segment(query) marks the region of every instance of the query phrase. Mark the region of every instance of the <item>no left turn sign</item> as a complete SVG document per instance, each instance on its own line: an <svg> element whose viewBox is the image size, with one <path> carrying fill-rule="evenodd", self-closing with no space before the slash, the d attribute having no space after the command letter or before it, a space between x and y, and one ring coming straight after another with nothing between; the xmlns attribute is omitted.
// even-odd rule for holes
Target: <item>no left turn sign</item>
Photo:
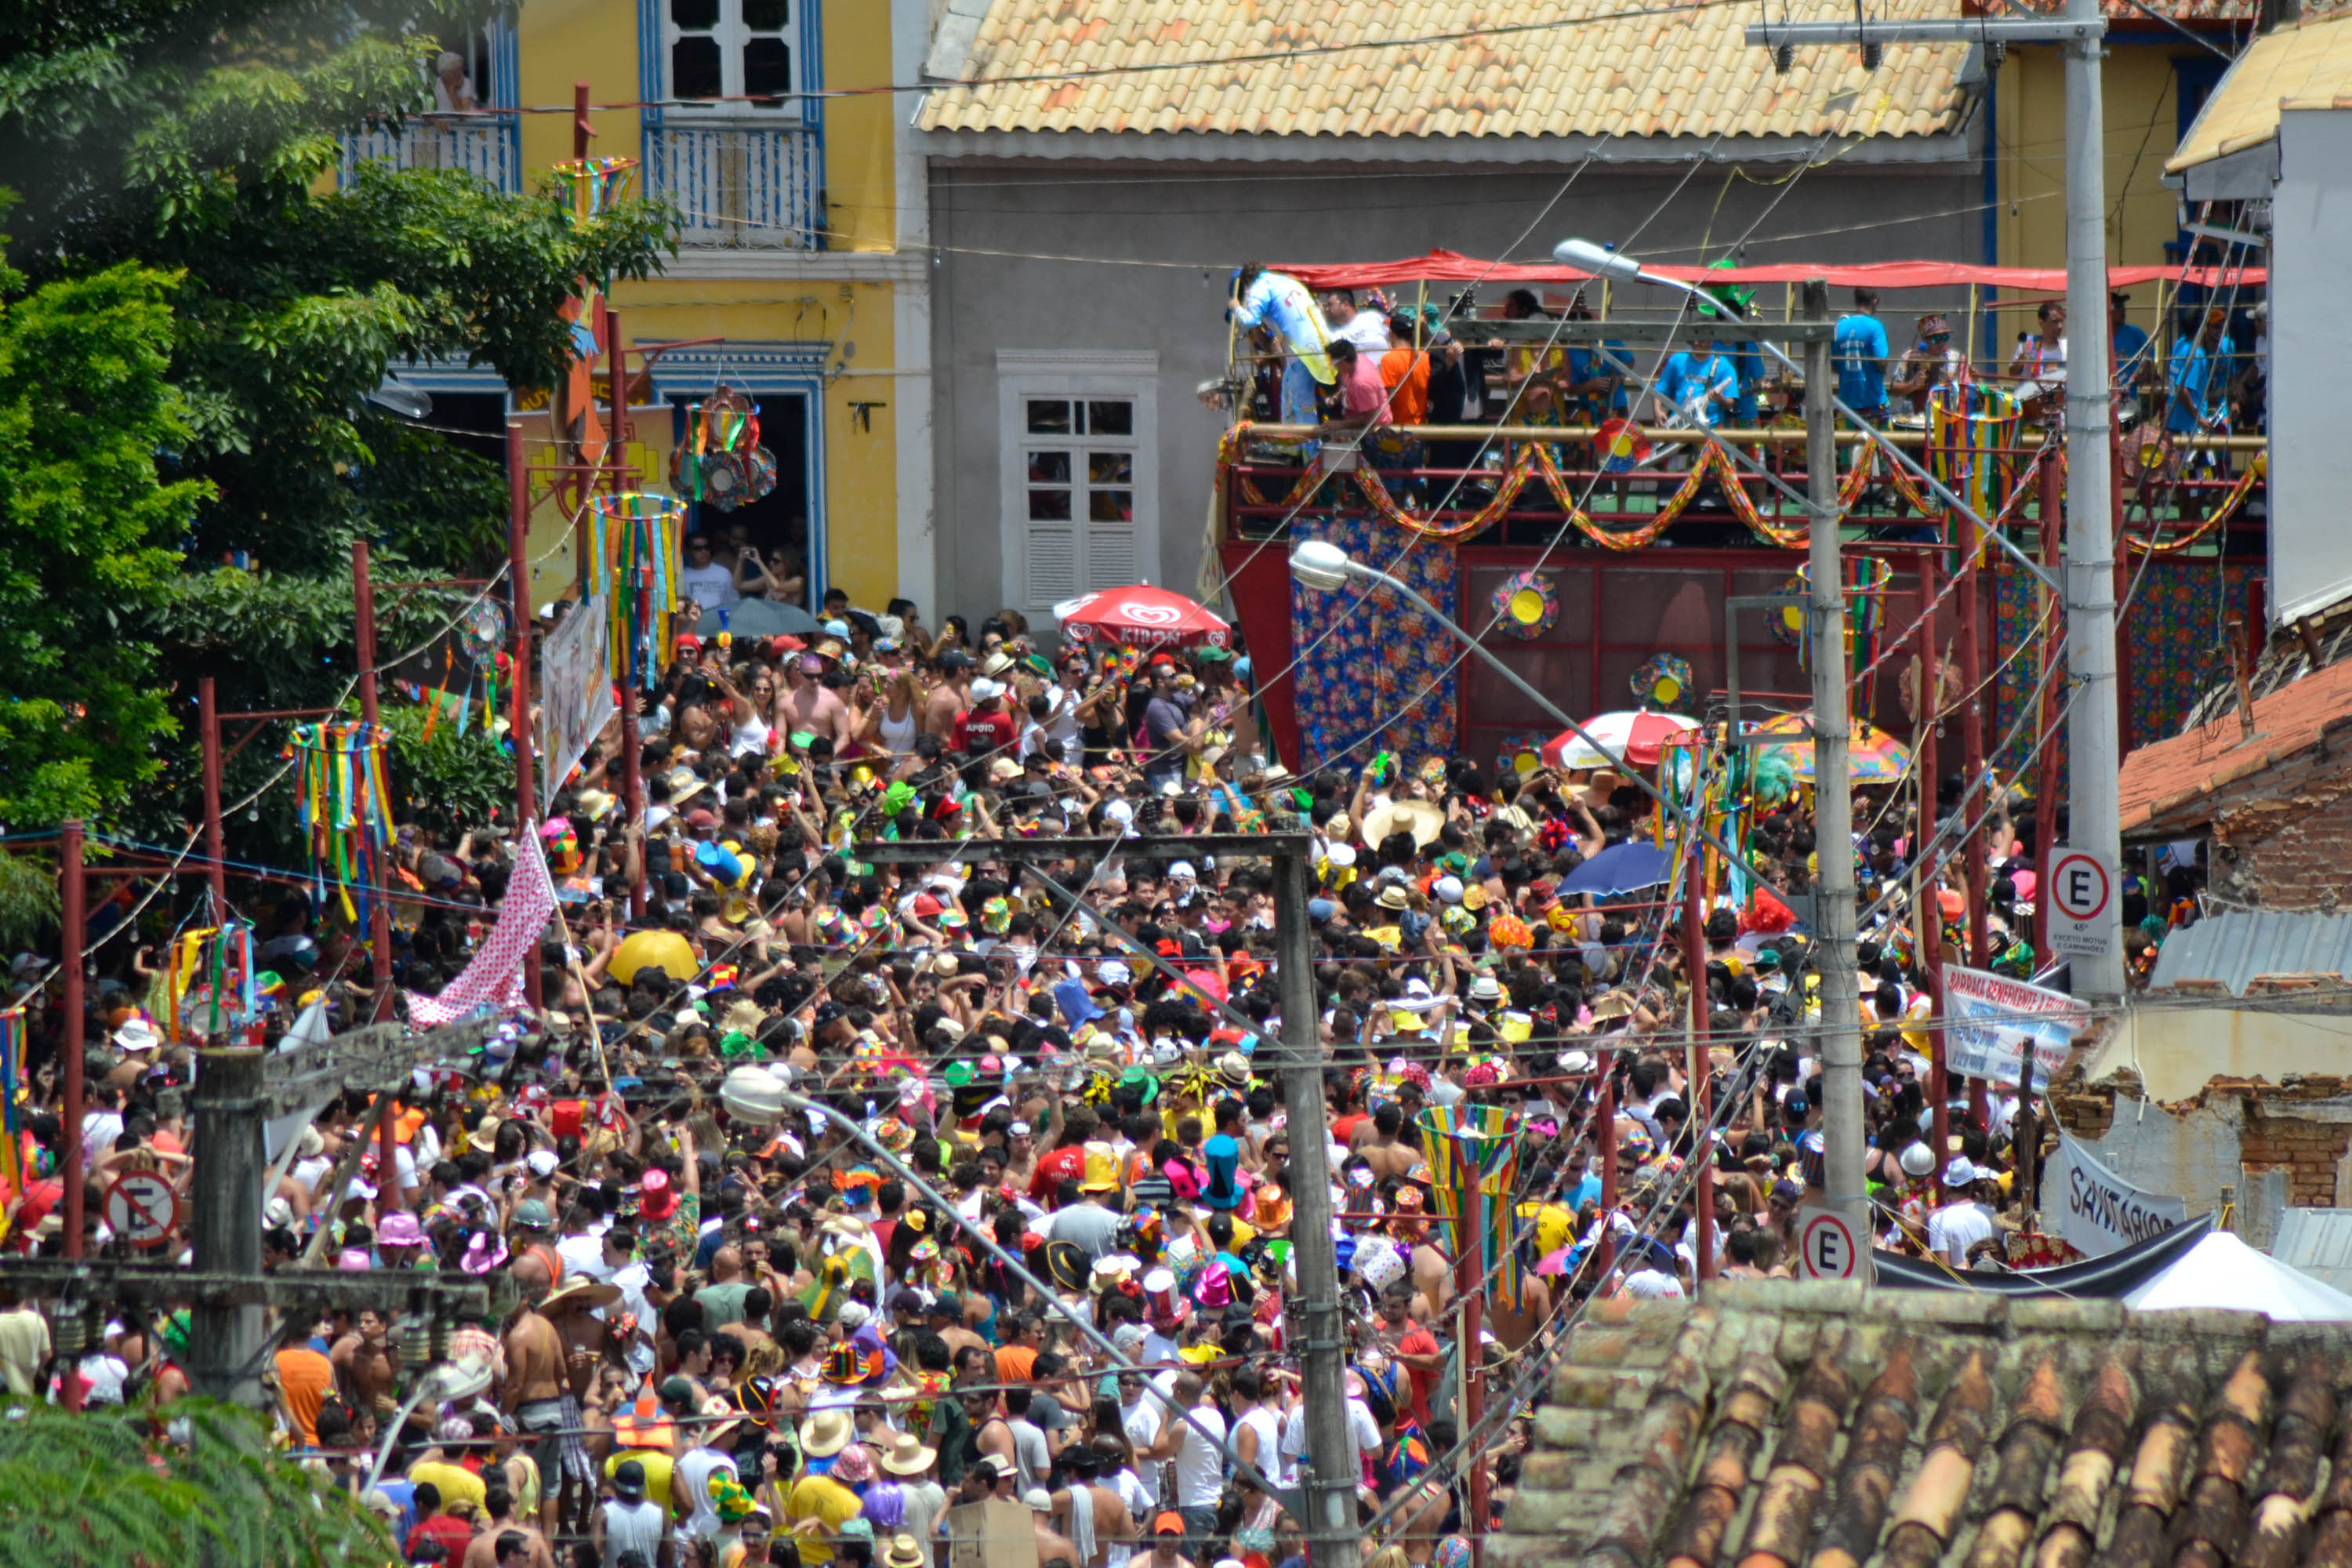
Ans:
<svg viewBox="0 0 2352 1568"><path fill-rule="evenodd" d="M1806 1278L1820 1279L1847 1279L1858 1276L1863 1255L1853 1229L1842 1215L1825 1209L1811 1212L1800 1227L1798 1247L1801 1268Z"/></svg>
<svg viewBox="0 0 2352 1568"><path fill-rule="evenodd" d="M104 1213L109 1228L134 1248L147 1249L164 1245L180 1225L181 1208L178 1194L166 1179L152 1172L126 1172L108 1186L104 1198Z"/></svg>

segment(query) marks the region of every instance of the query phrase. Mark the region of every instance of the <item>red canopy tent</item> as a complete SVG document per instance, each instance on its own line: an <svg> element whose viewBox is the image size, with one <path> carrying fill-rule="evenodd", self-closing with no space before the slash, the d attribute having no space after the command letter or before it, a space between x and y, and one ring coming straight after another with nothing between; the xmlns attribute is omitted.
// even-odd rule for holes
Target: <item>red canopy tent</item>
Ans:
<svg viewBox="0 0 2352 1568"><path fill-rule="evenodd" d="M1974 284L2049 293L2064 291L2065 269L1996 267L1921 260L1844 265L1780 263L1724 268L1681 265L1654 265L1647 268L1664 277L1710 285L1794 283L1820 277L1834 287L1868 286L1888 290ZM1572 284L1588 280L1591 274L1557 263L1503 263L1483 260L1439 247L1421 257L1381 262L1282 265L1276 268L1316 289L1390 286L1417 281ZM2266 268L2179 268L2146 264L2109 268L2110 286L2120 288L2166 279L2209 287L2260 285L2266 281Z"/></svg>

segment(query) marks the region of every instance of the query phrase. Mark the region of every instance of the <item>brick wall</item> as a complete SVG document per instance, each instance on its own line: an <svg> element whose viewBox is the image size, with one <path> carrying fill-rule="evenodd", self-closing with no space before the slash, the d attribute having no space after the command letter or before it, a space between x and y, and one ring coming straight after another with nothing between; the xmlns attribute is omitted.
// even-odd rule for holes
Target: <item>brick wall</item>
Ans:
<svg viewBox="0 0 2352 1568"><path fill-rule="evenodd" d="M2249 1173L2284 1167L2288 1172L2288 1203L2299 1205L2333 1206L2336 1201L2336 1167L2352 1143L2352 1123L2312 1121L2284 1115L2264 1115L2260 1099L2249 1103L2249 1115L2241 1131L2241 1163Z"/></svg>
<svg viewBox="0 0 2352 1568"><path fill-rule="evenodd" d="M2242 809L2228 812L2216 823L2212 879L2213 890L2229 900L2279 910L2334 910L2352 904L2352 785L2339 776L2324 784L2314 781L2307 789L2273 795Z"/></svg>

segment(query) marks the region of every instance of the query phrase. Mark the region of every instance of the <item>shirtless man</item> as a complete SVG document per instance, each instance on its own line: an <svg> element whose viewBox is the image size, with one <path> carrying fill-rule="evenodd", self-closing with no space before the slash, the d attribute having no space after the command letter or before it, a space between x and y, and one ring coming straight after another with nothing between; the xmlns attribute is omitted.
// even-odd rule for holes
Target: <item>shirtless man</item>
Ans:
<svg viewBox="0 0 2352 1568"><path fill-rule="evenodd" d="M1423 1162L1423 1156L1419 1145L1402 1141L1402 1111L1393 1101L1384 1101L1375 1110L1370 1120L1357 1127L1351 1152L1360 1153L1372 1169L1376 1181L1403 1177Z"/></svg>
<svg viewBox="0 0 2352 1568"><path fill-rule="evenodd" d="M1074 1568L1087 1568L1087 1559L1082 1557L1076 1546L1052 1528L1053 1499L1042 1486L1029 1489L1024 1499L1031 1510L1039 1563L1047 1564L1059 1561L1072 1564Z"/></svg>
<svg viewBox="0 0 2352 1568"><path fill-rule="evenodd" d="M788 731L803 731L832 740L837 748L846 747L850 738L848 709L839 695L820 682L824 662L813 655L802 655L797 661L787 665L787 689L778 700L778 719Z"/></svg>
<svg viewBox="0 0 2352 1568"><path fill-rule="evenodd" d="M558 1329L537 1308L549 1296L552 1279L543 1258L527 1253L514 1262L511 1274L521 1299L503 1337L508 1370L501 1405L514 1415L520 1431L541 1436L533 1456L541 1478L541 1530L551 1530L558 1517L557 1503L564 1483L561 1433L566 1423L564 1396L569 1391L566 1348Z"/></svg>
<svg viewBox="0 0 2352 1568"><path fill-rule="evenodd" d="M330 1353L340 1394L352 1411L371 1411L380 1419L388 1418L399 1406L393 1392L399 1366L397 1350L388 1342L388 1323L383 1313L364 1310L354 1318L352 1331L335 1342Z"/></svg>
<svg viewBox="0 0 2352 1568"><path fill-rule="evenodd" d="M1064 1489L1052 1494L1051 1521L1076 1543L1083 1536L1090 1539L1093 1551L1082 1560L1073 1558L1075 1568L1104 1568L1112 1547L1133 1547L1138 1532L1137 1524L1120 1493L1097 1479L1097 1459L1091 1444L1080 1444L1066 1449L1060 1458L1068 1481ZM1083 1523L1074 1517L1075 1512L1085 1516Z"/></svg>
<svg viewBox="0 0 2352 1568"><path fill-rule="evenodd" d="M969 686L971 671L969 658L957 651L942 657L943 676L925 698L920 711L922 731L946 737L952 733L957 715L970 707Z"/></svg>

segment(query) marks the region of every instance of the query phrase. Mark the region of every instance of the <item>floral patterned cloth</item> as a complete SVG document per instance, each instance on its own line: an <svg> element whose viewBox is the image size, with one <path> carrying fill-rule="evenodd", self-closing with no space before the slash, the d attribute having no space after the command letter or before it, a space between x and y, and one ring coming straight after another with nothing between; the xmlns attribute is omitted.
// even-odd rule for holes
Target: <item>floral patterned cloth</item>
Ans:
<svg viewBox="0 0 2352 1568"><path fill-rule="evenodd" d="M1297 708L1306 766L1362 767L1379 750L1391 751L1412 766L1426 756L1450 756L1456 748L1456 697L1461 650L1454 636L1390 590L1350 584L1338 592L1323 593L1293 582L1292 603ZM1453 545L1420 538L1382 520L1359 516L1301 518L1294 528L1297 540L1323 539L1406 583L1457 621L1459 576Z"/></svg>

